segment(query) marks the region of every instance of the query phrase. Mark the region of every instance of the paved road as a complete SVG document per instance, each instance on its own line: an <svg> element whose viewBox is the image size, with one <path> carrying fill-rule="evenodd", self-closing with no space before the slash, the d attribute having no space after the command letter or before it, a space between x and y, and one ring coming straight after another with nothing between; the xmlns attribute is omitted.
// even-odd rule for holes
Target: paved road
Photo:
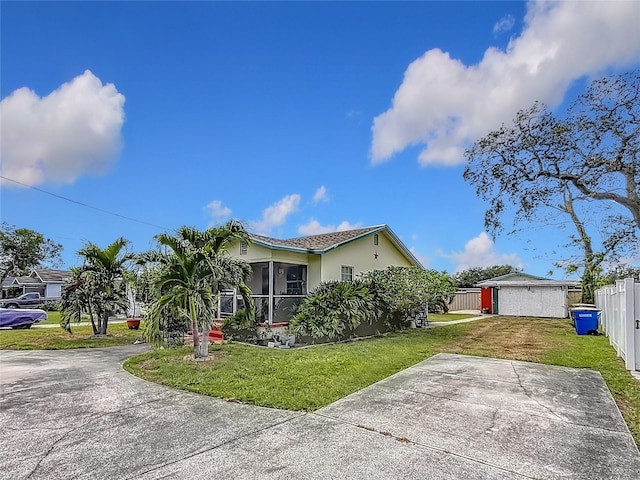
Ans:
<svg viewBox="0 0 640 480"><path fill-rule="evenodd" d="M1 400L0 405L0 479L130 479L170 479L227 478L255 479L306 478L426 479L595 478L637 479L640 472L640 455L599 373L520 362L440 354L311 414L243 405L170 389L137 379L120 369L123 359L146 348L135 345L105 349L57 351L0 351Z"/></svg>

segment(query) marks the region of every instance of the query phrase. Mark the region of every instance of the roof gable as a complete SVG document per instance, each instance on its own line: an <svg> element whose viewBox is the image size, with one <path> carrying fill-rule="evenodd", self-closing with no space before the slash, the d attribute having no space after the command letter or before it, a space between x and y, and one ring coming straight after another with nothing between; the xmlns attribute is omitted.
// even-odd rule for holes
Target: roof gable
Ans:
<svg viewBox="0 0 640 480"><path fill-rule="evenodd" d="M416 266L422 266L419 261L391 230L386 224L381 225L350 230L341 231L288 239L283 240L255 234L250 234L252 239L255 243L269 248L285 250L302 253L309 253L322 254L368 235L384 231L395 246L399 250Z"/></svg>
<svg viewBox="0 0 640 480"><path fill-rule="evenodd" d="M308 251L316 253L321 253L337 247L342 244L357 239L370 233L384 229L385 225L379 226L350 230L286 239L279 239L253 234L250 235L256 243L272 247L283 247L291 249Z"/></svg>
<svg viewBox="0 0 640 480"><path fill-rule="evenodd" d="M31 277L40 279L43 283L63 283L69 279L70 279L72 275L70 271L65 270L45 269L34 269L31 275Z"/></svg>

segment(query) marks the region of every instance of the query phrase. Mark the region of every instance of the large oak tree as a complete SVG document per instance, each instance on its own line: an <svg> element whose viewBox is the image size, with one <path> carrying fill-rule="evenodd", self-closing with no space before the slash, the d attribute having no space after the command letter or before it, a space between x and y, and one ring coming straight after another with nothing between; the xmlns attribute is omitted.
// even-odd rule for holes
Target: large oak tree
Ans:
<svg viewBox="0 0 640 480"><path fill-rule="evenodd" d="M560 212L574 225L576 233L569 238L582 249L583 286L590 292L602 262L635 245L640 224L640 73L633 72L622 75L607 77L591 83L586 93L580 95L564 114L554 114L544 104L536 103L530 108L518 112L513 122L487 134L465 152L468 162L463 177L474 186L478 195L490 203L485 215L485 227L493 235L501 231L507 211L514 206L514 223L536 221L553 211ZM602 211L605 237L600 250L594 251L584 212ZM611 208L616 203L620 208Z"/></svg>

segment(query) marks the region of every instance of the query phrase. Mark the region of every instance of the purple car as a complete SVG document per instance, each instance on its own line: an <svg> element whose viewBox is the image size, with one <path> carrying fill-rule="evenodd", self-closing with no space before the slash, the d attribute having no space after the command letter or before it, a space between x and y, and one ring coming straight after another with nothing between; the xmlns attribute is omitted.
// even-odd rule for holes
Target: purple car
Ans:
<svg viewBox="0 0 640 480"><path fill-rule="evenodd" d="M39 309L10 309L0 308L0 327L10 327L14 329L25 329L30 328L33 324L47 319L47 312Z"/></svg>

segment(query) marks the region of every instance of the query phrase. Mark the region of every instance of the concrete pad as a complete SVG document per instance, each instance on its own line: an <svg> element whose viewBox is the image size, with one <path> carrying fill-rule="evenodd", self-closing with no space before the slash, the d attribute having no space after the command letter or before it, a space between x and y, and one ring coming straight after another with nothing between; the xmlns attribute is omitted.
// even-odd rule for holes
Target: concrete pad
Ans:
<svg viewBox="0 0 640 480"><path fill-rule="evenodd" d="M402 438L439 450L465 456L479 462L510 470L524 476L536 478L604 478L637 479L640 472L640 454L599 372L503 360L444 354L439 354L419 364L338 401L315 413ZM541 378L549 379L545 388L538 387Z"/></svg>
<svg viewBox="0 0 640 480"><path fill-rule="evenodd" d="M120 369L123 358L145 350L144 345L102 349L42 352L0 352L0 432L0 479L27 479L88 478L95 479L292 478L440 479L575 478L606 478L635 479L640 471L640 455L598 372L466 356L440 354L313 413L290 412L233 403L152 384L132 376Z"/></svg>
<svg viewBox="0 0 640 480"><path fill-rule="evenodd" d="M350 479L354 478L371 479L479 479L514 479L513 473L439 451L428 449L404 439L400 439L311 414L282 423L279 427L263 430L254 436L248 436L187 460L152 470L140 478L147 480L168 478L177 479L217 477L239 479Z"/></svg>

